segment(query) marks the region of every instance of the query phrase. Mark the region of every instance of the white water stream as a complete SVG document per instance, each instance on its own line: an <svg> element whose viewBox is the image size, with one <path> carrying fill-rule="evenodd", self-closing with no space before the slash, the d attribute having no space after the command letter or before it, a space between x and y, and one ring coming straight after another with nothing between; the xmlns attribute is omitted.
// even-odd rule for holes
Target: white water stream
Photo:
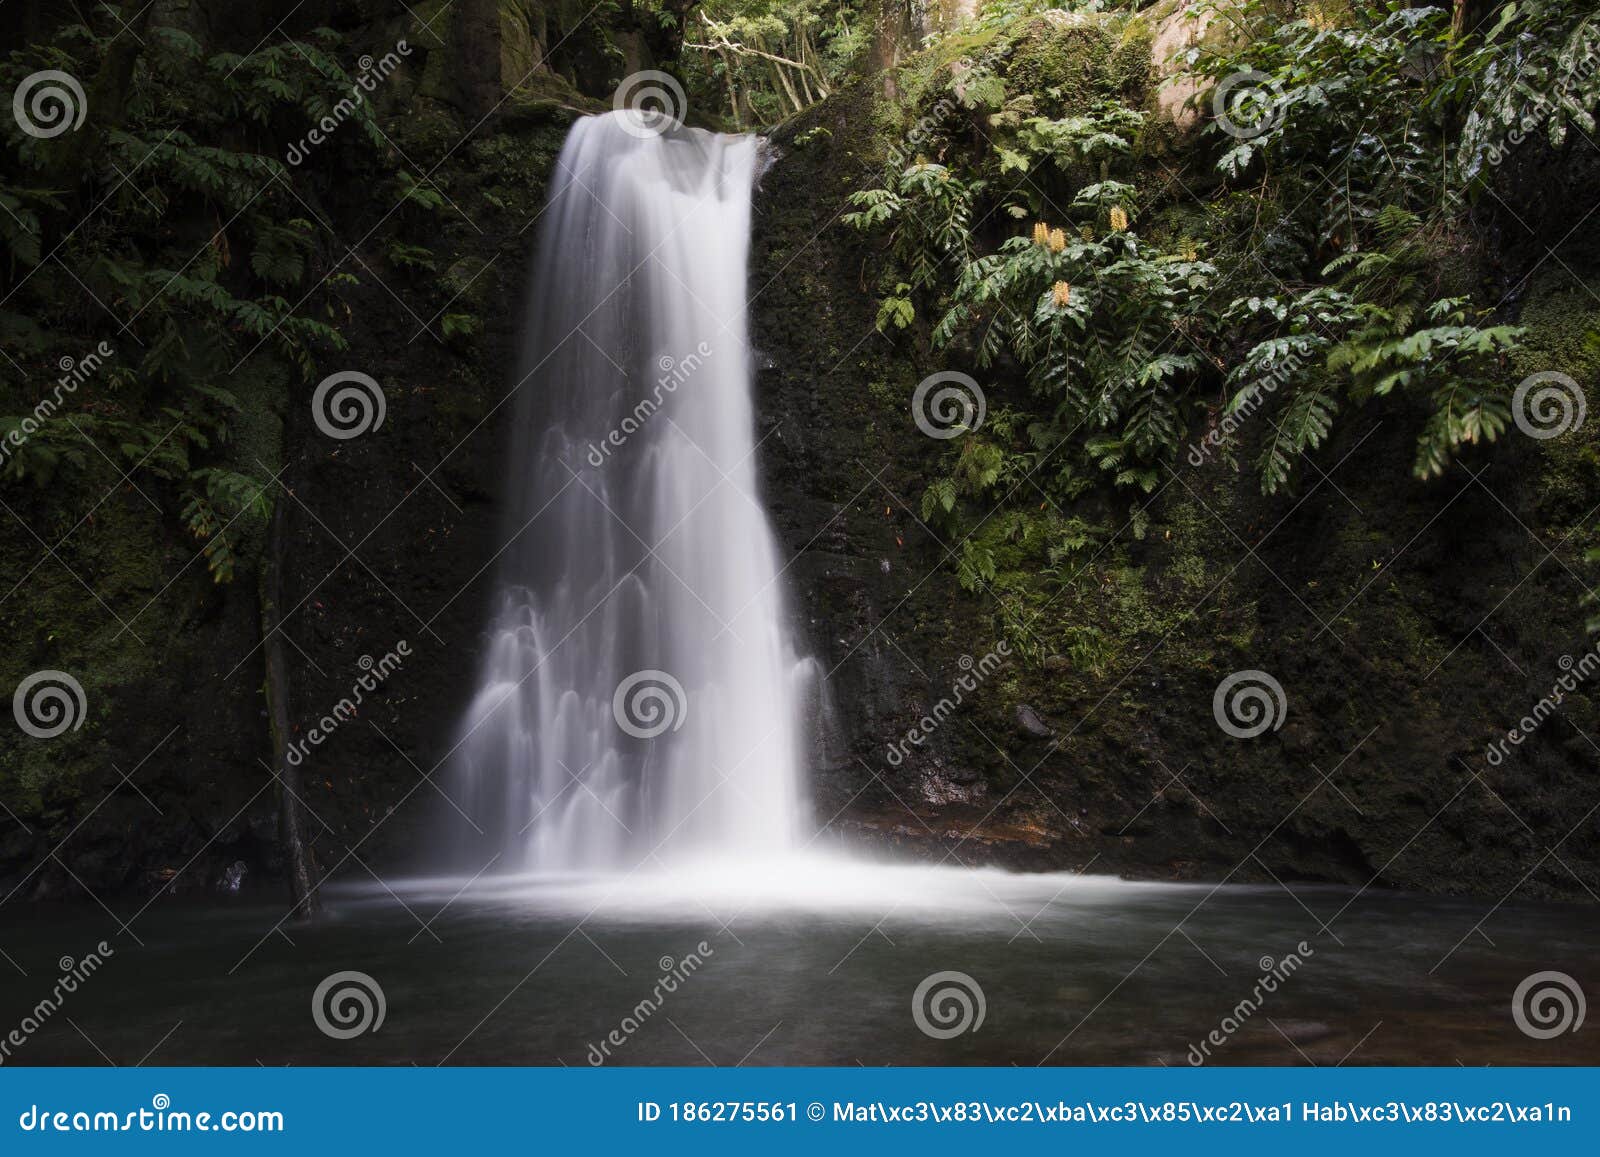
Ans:
<svg viewBox="0 0 1600 1157"><path fill-rule="evenodd" d="M751 191L761 163L759 141L683 128L652 136L619 113L577 121L564 146L543 217L518 392L507 548L499 559L502 593L484 669L460 738L455 800L484 834L477 846L501 853L496 871L624 870L714 856L738 858L779 853L799 842L806 703L813 693L815 666L799 657L786 629L779 552L758 495L746 307Z"/></svg>

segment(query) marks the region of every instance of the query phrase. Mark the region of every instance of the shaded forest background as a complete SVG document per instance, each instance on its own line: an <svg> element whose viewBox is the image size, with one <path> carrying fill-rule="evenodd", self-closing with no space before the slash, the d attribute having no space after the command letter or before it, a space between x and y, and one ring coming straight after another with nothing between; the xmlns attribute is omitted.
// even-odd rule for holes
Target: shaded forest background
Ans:
<svg viewBox="0 0 1600 1157"><path fill-rule="evenodd" d="M7 91L46 71L74 77L86 112L80 128L41 136L6 118L1 202L0 601L0 688L53 669L84 688L82 725L45 740L15 731L0 748L0 884L14 899L279 889L287 878L413 864L449 817L449 750L476 664L503 529L498 516L522 318L556 287L525 284L544 191L572 117L606 111L624 80L647 69L675 79L691 125L771 134L777 159L758 195L751 288L766 499L787 549L798 625L829 671L832 703L814 783L817 815L839 839L922 856L1175 878L1293 879L1592 900L1600 883L1600 712L1582 684L1505 759L1486 757L1588 650L1600 486L1594 421L1526 434L1516 391L1531 375L1561 374L1571 410L1600 382L1597 17L1570 0L1509 4L962 4L398 2L78 4L13 0L4 39ZM1234 670L1270 671L1288 695L1282 728L1243 743L1217 728L1213 692ZM331 439L312 418L313 390L339 371L361 371L382 387L385 421L360 439ZM927 438L910 415L920 381L955 369L982 387L986 414L949 438ZM303 768L284 755L375 659L406 641L413 655ZM909 760L886 755L1001 640L1015 656ZM1245 73L1244 100L1217 101Z"/></svg>

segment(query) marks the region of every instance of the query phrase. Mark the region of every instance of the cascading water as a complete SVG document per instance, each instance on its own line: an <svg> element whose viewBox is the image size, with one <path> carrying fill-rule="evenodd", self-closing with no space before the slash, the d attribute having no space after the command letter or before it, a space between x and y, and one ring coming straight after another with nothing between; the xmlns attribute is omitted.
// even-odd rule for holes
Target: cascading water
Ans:
<svg viewBox="0 0 1600 1157"><path fill-rule="evenodd" d="M618 113L577 121L564 145L542 227L518 400L507 546L501 558L503 588L484 670L457 748L456 802L485 835L482 860L498 851L497 868L543 871L612 869L712 855L769 855L795 846L800 826L805 704L814 691L814 665L799 658L786 630L778 551L757 491L745 296L751 193L761 161L758 140L685 129L652 133L632 114Z"/></svg>

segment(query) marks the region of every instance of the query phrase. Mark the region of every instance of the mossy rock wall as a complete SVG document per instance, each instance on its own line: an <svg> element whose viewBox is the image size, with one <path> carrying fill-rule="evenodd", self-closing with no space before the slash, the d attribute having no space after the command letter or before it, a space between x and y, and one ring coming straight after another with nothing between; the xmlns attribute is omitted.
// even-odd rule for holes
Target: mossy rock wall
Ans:
<svg viewBox="0 0 1600 1157"><path fill-rule="evenodd" d="M1219 460L1179 468L1155 496L1089 495L1068 512L1115 532L1084 556L1085 579L1065 591L1000 549L991 590L969 594L953 581L953 547L918 518L919 498L949 448L917 433L908 404L917 382L947 365L916 329L890 337L875 330L877 246L837 222L852 191L872 186L901 116L886 109L879 86L861 83L777 133L784 157L765 179L756 214L753 326L763 368L758 383L770 506L791 555L800 624L829 674L836 746L817 784L817 814L857 840L952 862L1063 866L1160 878L1268 882L1295 879L1483 895L1591 899L1600 864L1593 805L1600 796L1600 710L1587 686L1500 762L1486 755L1594 644L1586 628L1600 478L1596 422L1548 443L1514 434L1446 479L1420 484L1406 470L1421 415L1399 401L1344 420L1292 493L1264 497L1254 472ZM1600 382L1600 237L1591 223L1563 249L1564 262L1539 265L1512 298L1529 335L1515 373L1561 368L1591 393ZM1213 716L1213 695L1226 674L1264 669L1283 685L1289 709L1280 729L1246 740L1225 734ZM1043 27L1009 61L1103 93L1112 53L1081 30ZM955 695L964 673L1005 639L1015 654L972 694ZM982 374L991 412L1027 390L1016 373ZM908 60L900 93L913 104L928 61ZM1064 38L1088 48L1077 66L1050 55ZM1250 431L1237 457L1253 462L1261 432ZM1163 210L1175 231L1187 224L1181 206Z"/></svg>

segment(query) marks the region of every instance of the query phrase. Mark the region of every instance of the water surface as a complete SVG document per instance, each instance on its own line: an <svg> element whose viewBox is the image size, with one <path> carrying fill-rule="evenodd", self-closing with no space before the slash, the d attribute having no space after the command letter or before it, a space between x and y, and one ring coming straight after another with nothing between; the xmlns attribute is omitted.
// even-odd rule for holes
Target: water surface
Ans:
<svg viewBox="0 0 1600 1157"><path fill-rule="evenodd" d="M1241 1019L1209 1064L1600 1064L1600 1032L1593 1023L1545 1041L1527 1037L1512 1020L1511 994L1528 974L1557 969L1591 984L1600 949L1600 920L1589 907L1447 899L1326 887L1224 887L1130 883L1107 878L887 866L801 858L651 875L448 880L328 887L329 911L318 923L281 923L284 905L151 906L121 934L104 911L86 908L8 912L0 1029L20 1021L53 984L59 956L80 957L104 937L116 953L7 1063L160 1064L674 1064L1187 1064L1190 1051L1237 1009L1263 975L1296 953L1300 966ZM387 1010L381 1028L343 1041L324 1036L312 1018L312 993L326 976L345 969L366 972L382 986ZM937 972L964 972L983 993L982 1025L944 1040L924 1034L913 1014L913 993ZM663 996L657 985L689 962L687 975Z"/></svg>

